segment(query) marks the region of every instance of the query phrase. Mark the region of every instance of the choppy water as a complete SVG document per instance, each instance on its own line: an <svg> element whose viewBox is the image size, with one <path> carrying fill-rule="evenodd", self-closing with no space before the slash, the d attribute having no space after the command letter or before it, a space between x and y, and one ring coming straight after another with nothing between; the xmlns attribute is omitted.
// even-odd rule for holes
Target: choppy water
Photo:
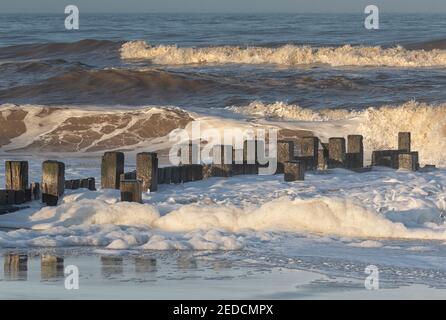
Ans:
<svg viewBox="0 0 446 320"><path fill-rule="evenodd" d="M68 31L64 29L64 15L0 15L0 103L35 104L56 105L60 104L129 105L174 105L206 112L213 108L249 104L256 99L266 103L280 101L311 108L345 107L350 109L402 103L412 99L429 103L438 103L446 101L446 54L444 50L446 43L446 15L381 15L381 30L367 31L363 26L364 14L333 15L311 14L233 15L164 14L124 15L80 15L80 31ZM125 52L120 51L122 45L134 39L147 42L131 46Z"/></svg>

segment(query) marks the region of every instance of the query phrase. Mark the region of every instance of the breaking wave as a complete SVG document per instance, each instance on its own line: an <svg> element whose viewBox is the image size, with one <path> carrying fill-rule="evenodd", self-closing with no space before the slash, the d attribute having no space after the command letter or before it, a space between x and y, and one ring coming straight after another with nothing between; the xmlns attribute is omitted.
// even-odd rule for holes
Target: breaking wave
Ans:
<svg viewBox="0 0 446 320"><path fill-rule="evenodd" d="M29 105L25 106L0 105L0 146L4 151L27 152L96 152L123 148L130 149L145 145L154 139L166 136L173 130L179 128L184 128L192 119L188 113L178 108L159 108L151 107L134 110L94 110L70 108L38 106Z"/></svg>
<svg viewBox="0 0 446 320"><path fill-rule="evenodd" d="M164 45L152 46L143 41L132 41L123 44L120 50L122 59L149 59L153 64L170 65L199 64L273 64L291 66L318 64L324 64L332 66L369 66L408 67L439 67L446 66L446 51L437 49L429 51L421 50L409 50L399 46L391 48L355 46L347 45L339 47L325 47L317 48L306 46L286 45L278 48L256 47L237 47L233 46L190 48L182 48L172 45Z"/></svg>
<svg viewBox="0 0 446 320"><path fill-rule="evenodd" d="M446 167L446 155L443 151L446 147L446 104L434 105L410 101L401 105L389 105L378 107L371 107L358 111L343 109L323 109L315 110L279 102L271 104L265 104L261 102L254 102L246 106L229 108L234 112L256 117L290 120L305 122L304 128L313 131L317 135L325 136L334 135L339 136L357 133L364 136L365 150L369 153L374 150L397 148L397 133L403 131L410 131L412 135L412 141L413 149L420 152L422 162Z"/></svg>

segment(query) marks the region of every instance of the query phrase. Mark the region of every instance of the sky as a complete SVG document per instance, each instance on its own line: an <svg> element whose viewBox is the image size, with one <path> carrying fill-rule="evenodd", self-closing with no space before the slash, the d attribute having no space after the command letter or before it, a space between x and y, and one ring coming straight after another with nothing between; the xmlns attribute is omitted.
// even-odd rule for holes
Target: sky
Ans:
<svg viewBox="0 0 446 320"><path fill-rule="evenodd" d="M81 12L127 13L132 12L195 12L199 13L212 12L218 13L263 12L319 12L323 13L336 12L362 12L367 5L371 4L378 5L381 12L446 12L446 0L0 0L0 13L59 13L64 11L65 6L70 4L77 5Z"/></svg>

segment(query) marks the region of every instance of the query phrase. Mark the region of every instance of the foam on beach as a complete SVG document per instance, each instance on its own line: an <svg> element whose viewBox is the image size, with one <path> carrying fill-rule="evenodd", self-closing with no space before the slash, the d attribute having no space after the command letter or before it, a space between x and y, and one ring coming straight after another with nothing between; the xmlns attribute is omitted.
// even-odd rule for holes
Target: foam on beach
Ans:
<svg viewBox="0 0 446 320"><path fill-rule="evenodd" d="M270 104L259 102L254 102L246 106L238 106L228 108L233 112L261 119L294 121L294 124L286 124L311 131L316 135L324 139L336 136L346 136L350 134L360 134L364 136L365 153L368 158L373 150L395 149L397 145L397 138L398 132L411 132L413 149L420 152L420 159L423 164L434 164L442 167L446 166L446 155L441 151L446 149L446 104L434 105L410 101L401 105L387 105L379 107L371 107L358 111L352 111L345 109L314 109L303 108L297 105L288 104L281 102Z"/></svg>
<svg viewBox="0 0 446 320"><path fill-rule="evenodd" d="M400 46L391 48L356 46L346 45L339 47L323 47L317 48L306 46L286 45L278 48L256 47L237 47L233 46L193 48L183 48L172 45L161 45L153 46L143 41L133 41L123 44L120 50L122 59L146 59L151 61L155 64L168 65L201 64L273 64L293 67L294 66L314 64L323 64L333 66L370 66L379 67L383 66L392 67L439 67L446 66L446 51L437 49L429 51L421 50L408 50Z"/></svg>

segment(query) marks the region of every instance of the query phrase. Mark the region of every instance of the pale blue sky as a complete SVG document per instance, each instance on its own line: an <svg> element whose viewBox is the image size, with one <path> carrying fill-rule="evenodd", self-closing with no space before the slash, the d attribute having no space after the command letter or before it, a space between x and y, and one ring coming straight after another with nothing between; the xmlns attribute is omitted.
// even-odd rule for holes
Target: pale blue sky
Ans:
<svg viewBox="0 0 446 320"><path fill-rule="evenodd" d="M379 6L382 12L446 12L446 0L0 0L0 13L22 12L26 13L37 12L60 13L67 4L77 4L81 12L214 12L218 13L229 12L331 12L362 12L365 6L369 4L375 4Z"/></svg>

